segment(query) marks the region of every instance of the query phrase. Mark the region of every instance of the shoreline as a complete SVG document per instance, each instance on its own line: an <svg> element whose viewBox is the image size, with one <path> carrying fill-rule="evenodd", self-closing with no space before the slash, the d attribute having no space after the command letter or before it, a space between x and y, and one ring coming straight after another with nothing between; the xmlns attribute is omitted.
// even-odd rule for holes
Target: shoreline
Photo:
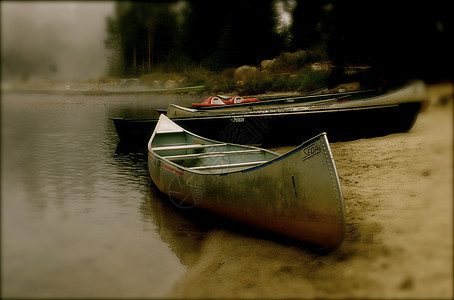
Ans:
<svg viewBox="0 0 454 300"><path fill-rule="evenodd" d="M341 182L345 203L347 230L344 242L337 251L326 254L313 253L296 243L287 243L264 236L250 235L219 228L208 231L200 242L198 251L187 264L187 271L167 296L171 298L414 298L453 298L452 279L453 248L452 215L452 165L453 141L452 130L453 100L442 106L440 98L433 96L430 104L419 116L411 132L368 139L332 143L331 147ZM293 147L281 147L273 150L283 153Z"/></svg>
<svg viewBox="0 0 454 300"><path fill-rule="evenodd" d="M28 89L24 88L8 89L2 89L2 93L18 93L41 94L51 94L74 95L88 95L92 96L117 95L123 95L146 94L174 94L178 95L183 93L195 93L202 90L204 86L194 86L190 87L184 87L169 89L105 89L101 88L81 89Z"/></svg>

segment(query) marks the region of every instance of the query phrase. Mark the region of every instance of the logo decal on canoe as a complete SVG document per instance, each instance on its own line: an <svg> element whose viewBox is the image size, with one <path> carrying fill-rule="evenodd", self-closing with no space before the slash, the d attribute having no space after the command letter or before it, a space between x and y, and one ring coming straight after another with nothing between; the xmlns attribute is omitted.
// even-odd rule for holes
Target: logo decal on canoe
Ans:
<svg viewBox="0 0 454 300"><path fill-rule="evenodd" d="M244 121L244 117L232 117L231 121L234 123L243 123Z"/></svg>
<svg viewBox="0 0 454 300"><path fill-rule="evenodd" d="M304 155L303 160L306 160L315 155L321 152L321 148L319 144L316 142L312 144L303 149L303 151Z"/></svg>
<svg viewBox="0 0 454 300"><path fill-rule="evenodd" d="M198 205L204 199L205 195L205 189L202 187L196 185L195 182L197 178L193 176L188 178L184 178L179 176L175 176L170 180L168 188L168 195L172 204L181 209L189 209L194 207Z"/></svg>
<svg viewBox="0 0 454 300"><path fill-rule="evenodd" d="M205 190L201 187L195 186L191 186L191 189L193 197L194 203L197 204L197 203L202 202L201 201L205 195Z"/></svg>

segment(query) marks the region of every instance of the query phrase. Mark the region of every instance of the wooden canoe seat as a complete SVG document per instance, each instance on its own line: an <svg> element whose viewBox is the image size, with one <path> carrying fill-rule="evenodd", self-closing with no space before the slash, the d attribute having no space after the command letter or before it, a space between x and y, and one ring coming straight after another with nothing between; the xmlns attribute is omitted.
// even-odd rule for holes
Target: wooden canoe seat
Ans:
<svg viewBox="0 0 454 300"><path fill-rule="evenodd" d="M259 149L250 149L248 150L242 150L226 151L212 152L208 152L192 154L173 155L167 156L163 156L163 158L165 158L169 160L178 160L197 159L211 157L224 156L240 154L248 154L259 153L262 151Z"/></svg>
<svg viewBox="0 0 454 300"><path fill-rule="evenodd" d="M196 149L200 149L214 147L226 146L226 144L222 144L224 143L220 144L190 144L174 145L170 146L152 147L152 150L155 151L168 151L177 150Z"/></svg>
<svg viewBox="0 0 454 300"><path fill-rule="evenodd" d="M206 170L213 169L228 168L243 167L252 166L264 163L269 161L254 161L252 162L248 162L238 163L228 164L216 165L200 166L188 168L191 170Z"/></svg>

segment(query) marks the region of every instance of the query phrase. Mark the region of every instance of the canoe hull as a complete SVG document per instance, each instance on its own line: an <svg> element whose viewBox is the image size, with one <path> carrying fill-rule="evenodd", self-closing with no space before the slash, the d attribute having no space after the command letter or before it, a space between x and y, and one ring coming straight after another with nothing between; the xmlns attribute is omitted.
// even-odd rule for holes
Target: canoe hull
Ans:
<svg viewBox="0 0 454 300"><path fill-rule="evenodd" d="M381 94L361 93L353 95L350 99L347 95L335 97L331 95L325 96L316 96L317 101L307 102L290 98L283 100L275 100L268 102L255 102L251 104L227 105L205 109L191 109L172 104L168 107L167 116L176 123L188 130L209 138L226 142L242 144L273 145L296 144L321 132L327 132L331 141L340 141L381 136L393 133L406 132L411 129L423 104L427 99L424 82L417 81L409 85L396 90ZM117 119L114 122L121 140L127 139L132 142L145 143L150 137L158 119L133 120Z"/></svg>
<svg viewBox="0 0 454 300"><path fill-rule="evenodd" d="M236 172L217 174L202 174L188 171L162 160L150 150L148 154L148 164L151 177L159 189L168 196L172 203L180 207L196 206L238 221L299 240L321 249L336 249L341 245L345 232L344 207L340 183L326 136L323 134L304 143L290 152L260 166Z"/></svg>
<svg viewBox="0 0 454 300"><path fill-rule="evenodd" d="M387 135L392 133L407 132L413 127L421 107L421 102L399 104L350 109L328 110L313 112L280 113L264 115L241 115L225 117L205 117L185 119L173 119L176 123L188 130L210 138L226 142L242 144L254 144L268 146L290 144L296 144L321 132L326 132L329 136L331 141L342 141L381 136Z"/></svg>
<svg viewBox="0 0 454 300"><path fill-rule="evenodd" d="M258 115L214 116L191 118L172 119L178 124L188 130L209 138L231 143L265 145L265 146L291 144L296 144L321 132L327 132L331 141L342 141L382 136L394 133L407 132L413 127L423 102L412 102L399 104L364 108L328 111L285 113L278 113L262 116ZM146 145L157 123L157 119L113 119L120 140L130 143Z"/></svg>
<svg viewBox="0 0 454 300"><path fill-rule="evenodd" d="M119 138L121 142L126 143L130 143L134 145L146 145L146 144L151 136L156 125L159 119L137 119L115 118L110 118L113 122Z"/></svg>

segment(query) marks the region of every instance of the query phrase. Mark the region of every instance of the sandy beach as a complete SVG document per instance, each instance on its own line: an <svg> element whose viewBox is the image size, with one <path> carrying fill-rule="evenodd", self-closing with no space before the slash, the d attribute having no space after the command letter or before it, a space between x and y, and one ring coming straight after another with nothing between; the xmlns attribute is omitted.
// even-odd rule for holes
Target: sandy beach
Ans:
<svg viewBox="0 0 454 300"><path fill-rule="evenodd" d="M430 104L420 114L411 132L346 142L330 143L342 186L345 204L347 231L343 245L336 251L326 254L312 252L297 243L289 243L261 236L247 235L225 229L210 230L204 235L196 249L180 259L188 266L187 271L167 296L174 298L394 298L406 298L437 299L453 297L453 210L452 206L453 154L453 104L452 97L447 101L440 101L440 95L446 95L446 86L429 86ZM285 147L272 150L283 153L291 148ZM447 94L452 95L452 87L448 85Z"/></svg>

